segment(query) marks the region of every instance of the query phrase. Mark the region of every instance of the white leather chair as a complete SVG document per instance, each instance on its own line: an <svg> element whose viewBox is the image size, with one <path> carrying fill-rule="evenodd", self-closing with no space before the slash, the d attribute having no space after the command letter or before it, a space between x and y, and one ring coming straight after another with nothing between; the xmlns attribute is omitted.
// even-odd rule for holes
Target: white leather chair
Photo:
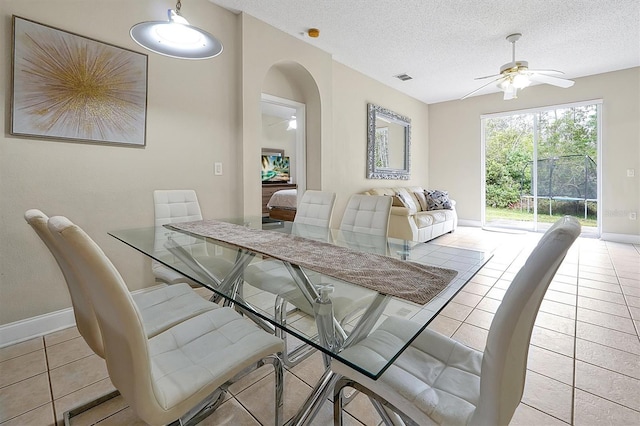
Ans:
<svg viewBox="0 0 640 426"><path fill-rule="evenodd" d="M312 190L306 190L297 209L296 215L293 223L305 225L311 225L326 228L330 228L330 223L336 196L335 193Z"/></svg>
<svg viewBox="0 0 640 426"><path fill-rule="evenodd" d="M184 283L180 283L172 286L164 286L144 292L131 295L140 312L147 337L152 337L183 321L206 311L219 308L219 306L205 300L192 290L190 286ZM48 217L41 210L31 209L24 214L25 219L45 244L55 259L65 279L71 298L77 328L89 347L99 356L104 358L104 350L102 338L93 306L83 290L76 272L63 255L58 244L47 227Z"/></svg>
<svg viewBox="0 0 640 426"><path fill-rule="evenodd" d="M546 290L570 247L580 233L580 224L575 218L565 217L554 224L541 239L511 283L493 319L484 353L469 348L454 340L428 329L422 332L378 380L373 380L338 361L332 363L333 372L343 376L334 387L334 412L336 425L342 425L342 389L347 386L360 390L378 402L386 410L379 410L383 416L391 410L391 414L384 421L390 424L400 424L403 419L417 424L504 425L509 423L521 399L524 387L529 343L535 319ZM355 359L374 368L389 359L384 347L401 345L420 328L420 324L394 317L390 317L368 337L341 353L347 359Z"/></svg>
<svg viewBox="0 0 640 426"><path fill-rule="evenodd" d="M155 226L160 227L167 224L202 220L203 218L195 190L155 190L153 194L154 204ZM233 264L220 257L212 256L209 252L205 242L201 242L192 237L185 236L181 238L191 239L190 244L186 244L191 256L197 259L207 271L214 281L214 285L219 284L220 280L229 272ZM172 284L178 282L187 282L193 286L199 286L199 284L157 261L152 259L152 272L158 281ZM157 255L161 257L169 257L173 256L165 247L168 232L159 227L155 237L154 247Z"/></svg>
<svg viewBox="0 0 640 426"><path fill-rule="evenodd" d="M273 363L275 370L275 425L281 424L282 406L282 365L276 354L282 351L282 341L251 324L230 308L218 308L197 315L151 338L146 337L140 312L119 273L96 243L81 229L66 218L58 216L49 219L48 226L64 257L76 273L82 290L93 305L104 343L105 357L110 379L128 404L144 422L153 425L165 424L178 420L189 421L182 416L189 416L194 423L202 419L198 412L215 394L217 402L221 400L219 389L252 366L267 362Z"/></svg>
<svg viewBox="0 0 640 426"><path fill-rule="evenodd" d="M392 201L392 197L382 196L372 196L360 194L355 194L351 196L341 221L340 230L382 236L387 236Z"/></svg>
<svg viewBox="0 0 640 426"><path fill-rule="evenodd" d="M175 325L199 314L220 307L215 304L205 300L193 291L187 283L177 283L171 286L166 285L144 292L131 295L139 310L144 327L144 331L147 337L152 337L166 330ZM77 328L82 337L95 354L105 359L105 353L102 336L93 306L88 297L82 289L81 283L76 272L63 255L58 243L54 238L47 226L48 216L38 209L30 209L24 214L25 219L47 247L56 261L65 279L70 295ZM114 391L68 410L63 415L65 424L69 424L70 418L92 408L98 403L118 396L120 392Z"/></svg>

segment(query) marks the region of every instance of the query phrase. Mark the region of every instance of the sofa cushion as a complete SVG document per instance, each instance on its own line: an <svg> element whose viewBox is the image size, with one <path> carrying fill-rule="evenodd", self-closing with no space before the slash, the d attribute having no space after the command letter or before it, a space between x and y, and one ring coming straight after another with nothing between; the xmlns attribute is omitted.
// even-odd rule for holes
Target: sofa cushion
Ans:
<svg viewBox="0 0 640 426"><path fill-rule="evenodd" d="M401 200L404 206L408 208L412 212L416 212L420 210L416 200L412 196L407 189L403 188L396 188L397 197Z"/></svg>
<svg viewBox="0 0 640 426"><path fill-rule="evenodd" d="M424 191L420 192L414 192L414 195L418 200L421 212L422 211L427 211L428 209L428 205L426 195Z"/></svg>
<svg viewBox="0 0 640 426"><path fill-rule="evenodd" d="M397 193L396 192L393 188L374 188L369 191L368 192L369 195L388 196L393 196Z"/></svg>
<svg viewBox="0 0 640 426"><path fill-rule="evenodd" d="M432 226L434 222L433 220L433 216L429 214L426 212L420 212L415 215L415 221L418 228L422 228Z"/></svg>
<svg viewBox="0 0 640 426"><path fill-rule="evenodd" d="M436 224L441 223L446 221L447 219L446 211L444 210L436 210L434 211L430 211L429 214L433 219L433 223Z"/></svg>
<svg viewBox="0 0 640 426"><path fill-rule="evenodd" d="M455 216L454 210L431 210L433 211L422 212L418 212L414 215L414 219L416 224L418 228L422 228L427 227L444 222L453 220Z"/></svg>
<svg viewBox="0 0 640 426"><path fill-rule="evenodd" d="M419 201L415 194L415 193L420 192L424 192L424 188L423 188L419 186L408 186L404 187L401 188L404 188L413 200L417 208L417 212L421 210Z"/></svg>
<svg viewBox="0 0 640 426"><path fill-rule="evenodd" d="M428 210L434 210L451 209L452 205L449 199L448 193L447 191L433 190L425 190L428 207Z"/></svg>

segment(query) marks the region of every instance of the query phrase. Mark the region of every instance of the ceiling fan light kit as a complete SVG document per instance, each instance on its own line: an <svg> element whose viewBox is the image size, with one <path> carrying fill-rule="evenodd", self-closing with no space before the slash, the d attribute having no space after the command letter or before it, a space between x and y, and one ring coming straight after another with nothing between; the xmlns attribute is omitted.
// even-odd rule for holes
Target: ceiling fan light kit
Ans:
<svg viewBox="0 0 640 426"><path fill-rule="evenodd" d="M521 90L529 86L533 82L543 83L565 88L571 87L574 83L574 81L552 76L555 74L564 74L560 71L547 69L548 70L533 70L529 69L527 61L516 61L515 56L515 44L523 34L517 33L507 35L506 40L512 44L512 61L501 66L499 74L475 78L478 80L490 78L495 78L484 85L460 98L465 99L494 83L504 92L504 100L516 99L518 90Z"/></svg>

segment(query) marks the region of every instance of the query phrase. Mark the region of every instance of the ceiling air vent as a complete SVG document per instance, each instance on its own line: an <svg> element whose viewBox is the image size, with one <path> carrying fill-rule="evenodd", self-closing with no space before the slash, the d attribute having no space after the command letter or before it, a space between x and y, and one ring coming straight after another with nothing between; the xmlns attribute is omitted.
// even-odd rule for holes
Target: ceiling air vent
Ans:
<svg viewBox="0 0 640 426"><path fill-rule="evenodd" d="M407 81L412 79L414 78L405 73L403 73L401 74L396 75L393 77L397 78L402 81Z"/></svg>

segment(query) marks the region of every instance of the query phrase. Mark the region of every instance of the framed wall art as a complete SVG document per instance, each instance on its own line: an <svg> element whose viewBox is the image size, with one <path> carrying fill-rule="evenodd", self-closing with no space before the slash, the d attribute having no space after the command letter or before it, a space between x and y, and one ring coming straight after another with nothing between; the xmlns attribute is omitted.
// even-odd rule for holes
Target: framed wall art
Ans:
<svg viewBox="0 0 640 426"><path fill-rule="evenodd" d="M147 84L147 55L81 36L13 15L12 97L11 102L11 134L23 136L101 143L145 146L146 136Z"/></svg>

